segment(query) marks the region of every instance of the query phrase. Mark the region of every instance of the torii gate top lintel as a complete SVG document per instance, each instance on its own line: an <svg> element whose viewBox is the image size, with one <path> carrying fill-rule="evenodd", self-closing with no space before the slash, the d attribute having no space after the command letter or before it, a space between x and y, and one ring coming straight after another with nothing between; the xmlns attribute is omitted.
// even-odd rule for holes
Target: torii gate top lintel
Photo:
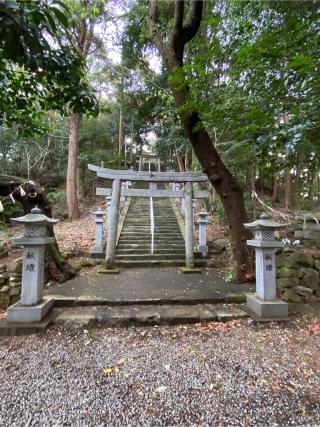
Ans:
<svg viewBox="0 0 320 427"><path fill-rule="evenodd" d="M147 172L143 171L121 170L117 170L104 168L97 166L89 164L87 168L91 171L96 172L97 177L111 180L118 179L122 181L138 181L161 182L203 182L207 181L208 177L201 172Z"/></svg>

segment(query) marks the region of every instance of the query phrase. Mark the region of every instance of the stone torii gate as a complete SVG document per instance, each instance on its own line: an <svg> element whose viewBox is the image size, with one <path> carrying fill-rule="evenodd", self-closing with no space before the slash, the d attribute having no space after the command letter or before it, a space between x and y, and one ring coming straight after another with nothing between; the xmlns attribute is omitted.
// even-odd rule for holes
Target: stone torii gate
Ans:
<svg viewBox="0 0 320 427"><path fill-rule="evenodd" d="M207 198L207 190L202 190L194 191L192 186L193 182L206 182L208 178L206 175L200 172L152 172L125 170L116 170L108 169L89 164L88 169L96 173L97 177L114 181L111 188L105 188L97 187L96 191L96 195L101 196L111 196L111 205L109 210L107 243L106 254L106 264L108 268L113 268L115 259L119 216L120 200L120 196L129 197L176 198L185 198L185 236L186 268L193 268L194 264L194 254L193 199ZM149 182L150 189L121 188L121 181L142 181ZM174 190L168 189L164 190L153 188L151 183L184 183L184 190Z"/></svg>

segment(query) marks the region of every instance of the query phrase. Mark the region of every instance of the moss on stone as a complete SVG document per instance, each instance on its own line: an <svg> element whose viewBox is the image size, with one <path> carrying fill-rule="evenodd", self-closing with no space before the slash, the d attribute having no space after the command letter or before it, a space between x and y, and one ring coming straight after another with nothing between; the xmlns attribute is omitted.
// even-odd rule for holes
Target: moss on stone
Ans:
<svg viewBox="0 0 320 427"><path fill-rule="evenodd" d="M121 271L117 268L110 269L106 268L98 270L98 274L119 274L120 272Z"/></svg>
<svg viewBox="0 0 320 427"><path fill-rule="evenodd" d="M200 268L194 268L180 267L179 269L181 273L188 274L197 274L202 273L202 269Z"/></svg>

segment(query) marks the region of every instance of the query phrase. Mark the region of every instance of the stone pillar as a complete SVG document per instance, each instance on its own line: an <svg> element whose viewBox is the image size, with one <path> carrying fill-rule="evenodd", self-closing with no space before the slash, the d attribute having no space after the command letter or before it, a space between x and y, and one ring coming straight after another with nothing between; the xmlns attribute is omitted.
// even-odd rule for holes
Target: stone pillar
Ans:
<svg viewBox="0 0 320 427"><path fill-rule="evenodd" d="M104 218L104 211L102 211L100 207L99 207L97 211L94 212L95 216L96 230L95 245L91 250L91 255L93 256L96 254L101 254L104 252L103 243L103 238Z"/></svg>
<svg viewBox="0 0 320 427"><path fill-rule="evenodd" d="M122 182L121 186L121 190L125 190L126 188L126 182ZM121 195L120 196L120 202L125 202L125 196Z"/></svg>
<svg viewBox="0 0 320 427"><path fill-rule="evenodd" d="M21 296L21 305L26 306L32 306L38 304L42 301L42 296L44 280L44 264L45 246L36 246L25 244L23 251L22 283Z"/></svg>
<svg viewBox="0 0 320 427"><path fill-rule="evenodd" d="M158 160L158 172L161 172L161 161L159 157Z"/></svg>
<svg viewBox="0 0 320 427"><path fill-rule="evenodd" d="M185 237L186 259L186 268L194 268L194 240L193 217L192 194L192 182L187 182L184 187L185 191Z"/></svg>
<svg viewBox="0 0 320 427"><path fill-rule="evenodd" d="M192 202L193 210L193 217L195 217L195 211L197 203L197 200L195 199L193 199L193 204ZM194 232L195 230L195 223L194 225Z"/></svg>
<svg viewBox="0 0 320 427"><path fill-rule="evenodd" d="M119 218L120 196L121 190L121 179L114 179L112 187L112 196L110 209L109 213L108 224L109 229L108 230L107 244L106 253L106 264L107 268L113 268L116 249L117 237L118 224Z"/></svg>
<svg viewBox="0 0 320 427"><path fill-rule="evenodd" d="M180 190L180 183L175 183L175 190L178 191ZM175 198L175 200L177 203L181 203L181 199L178 197L179 198Z"/></svg>
<svg viewBox="0 0 320 427"><path fill-rule="evenodd" d="M105 198L106 202L106 212L108 216L108 214L110 209L111 203L111 202L112 197L110 196L108 196Z"/></svg>
<svg viewBox="0 0 320 427"><path fill-rule="evenodd" d="M185 199L183 196L181 199L181 207L180 211L183 218L185 217Z"/></svg>
<svg viewBox="0 0 320 427"><path fill-rule="evenodd" d="M255 247L256 263L256 294L249 294L246 296L248 309L252 312L254 317L263 320L273 320L286 318L288 315L288 304L278 299L276 295L276 272L275 253L277 248L283 247L283 243L275 239L274 234L276 230L286 227L286 224L281 224L271 220L266 214L262 214L259 219L251 223L245 224L245 228L250 229L255 231L255 239L246 241L249 246Z"/></svg>
<svg viewBox="0 0 320 427"><path fill-rule="evenodd" d="M31 213L21 217L11 219L12 223L25 225L25 233L23 237L15 240L15 243L23 246L22 286L21 295L21 300L10 307L7 312L7 322L14 322L23 323L30 322L40 322L46 315L52 307L54 302L52 298L43 298L44 272L45 245L53 243L55 238L46 236L46 231L47 225L53 225L58 221L41 214L41 210L36 207L31 210Z"/></svg>
<svg viewBox="0 0 320 427"><path fill-rule="evenodd" d="M152 190L156 190L157 188L157 182L150 182L149 185L149 189Z"/></svg>
<svg viewBox="0 0 320 427"><path fill-rule="evenodd" d="M199 229L199 242L198 251L203 253L206 254L208 253L208 248L206 238L206 229L208 222L208 213L202 210L199 215L199 221L198 219Z"/></svg>

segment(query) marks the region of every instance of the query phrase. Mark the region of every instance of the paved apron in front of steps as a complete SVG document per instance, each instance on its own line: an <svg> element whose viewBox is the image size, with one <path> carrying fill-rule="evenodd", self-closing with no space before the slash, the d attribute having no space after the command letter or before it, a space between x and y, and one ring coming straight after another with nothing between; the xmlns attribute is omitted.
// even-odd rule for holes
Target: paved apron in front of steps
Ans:
<svg viewBox="0 0 320 427"><path fill-rule="evenodd" d="M139 325L183 324L216 321L228 321L248 317L247 313L242 306L228 305L224 305L203 304L201 305L141 305L119 306L70 307L58 308L53 308L53 323L57 324L61 324L75 328L79 328L84 327L88 328L95 327L118 326Z"/></svg>
<svg viewBox="0 0 320 427"><path fill-rule="evenodd" d="M71 305L96 305L101 304L108 305L153 304L182 304L217 303L240 303L245 301L245 293L254 291L254 284L238 284L226 283L223 277L224 273L216 269L208 268L197 274L181 274L177 268L170 268L154 267L149 268L121 269L119 275L93 275L79 276L65 283L51 286L45 290L45 295L53 295L58 304Z"/></svg>
<svg viewBox="0 0 320 427"><path fill-rule="evenodd" d="M46 289L44 293L55 298L55 305L53 313L53 323L79 328L84 327L96 327L138 325L176 324L215 321L227 321L248 316L242 305L245 301L245 293L254 291L254 284L244 284L240 285L227 283L223 279L223 272L215 269L203 269L201 274L181 274L177 268L152 268L122 269L119 275L100 275L94 274L78 277L63 284L57 284Z"/></svg>

